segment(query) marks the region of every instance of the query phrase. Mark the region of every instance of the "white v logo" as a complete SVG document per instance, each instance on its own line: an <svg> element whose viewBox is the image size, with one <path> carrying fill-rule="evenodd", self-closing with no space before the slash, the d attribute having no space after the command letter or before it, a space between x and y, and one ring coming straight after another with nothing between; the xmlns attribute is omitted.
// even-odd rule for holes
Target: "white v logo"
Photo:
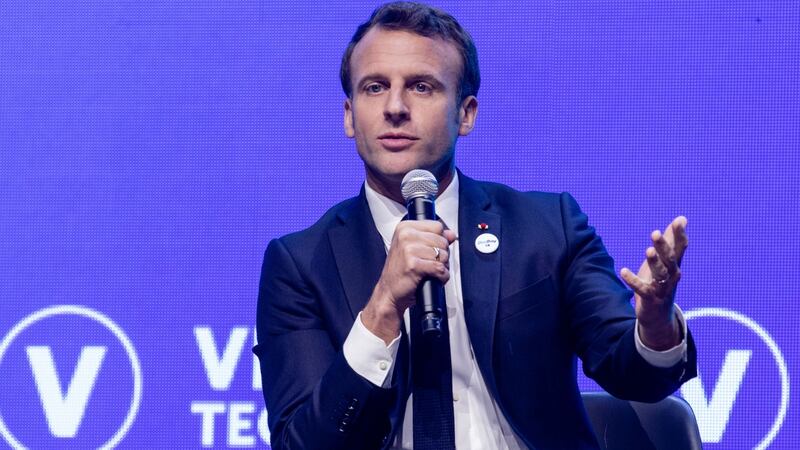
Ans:
<svg viewBox="0 0 800 450"><path fill-rule="evenodd" d="M27 346L26 351L34 377L35 382L50 431L55 437L70 438L75 436L83 418L87 404L99 372L107 348L100 346L91 346L83 347L76 367L70 381L65 396L56 370L50 346Z"/></svg>
<svg viewBox="0 0 800 450"><path fill-rule="evenodd" d="M721 440L748 364L752 354L751 350L729 350L726 355L723 365L712 394L710 402L707 398L699 374L697 378L691 379L681 387L681 393L684 398L691 406L697 419L702 441L708 443L717 443Z"/></svg>

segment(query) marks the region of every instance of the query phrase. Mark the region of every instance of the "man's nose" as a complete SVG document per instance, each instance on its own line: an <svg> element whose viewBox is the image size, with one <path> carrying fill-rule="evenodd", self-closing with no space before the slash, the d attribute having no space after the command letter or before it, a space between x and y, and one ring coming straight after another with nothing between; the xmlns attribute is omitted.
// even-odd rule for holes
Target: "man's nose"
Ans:
<svg viewBox="0 0 800 450"><path fill-rule="evenodd" d="M385 119L395 125L401 124L401 123L410 119L410 112L406 100L404 91L400 89L396 89L390 91L385 104L384 113Z"/></svg>

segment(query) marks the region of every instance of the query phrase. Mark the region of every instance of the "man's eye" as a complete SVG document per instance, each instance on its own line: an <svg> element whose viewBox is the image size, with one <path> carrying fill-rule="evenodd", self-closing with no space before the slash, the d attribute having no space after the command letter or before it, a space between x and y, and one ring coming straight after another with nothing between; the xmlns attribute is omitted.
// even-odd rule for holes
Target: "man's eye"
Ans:
<svg viewBox="0 0 800 450"><path fill-rule="evenodd" d="M379 93L383 90L383 86L379 84L375 83L369 85L365 88L368 93Z"/></svg>
<svg viewBox="0 0 800 450"><path fill-rule="evenodd" d="M428 84L424 83L416 83L414 86L415 91L421 93L427 93L431 91L431 87Z"/></svg>

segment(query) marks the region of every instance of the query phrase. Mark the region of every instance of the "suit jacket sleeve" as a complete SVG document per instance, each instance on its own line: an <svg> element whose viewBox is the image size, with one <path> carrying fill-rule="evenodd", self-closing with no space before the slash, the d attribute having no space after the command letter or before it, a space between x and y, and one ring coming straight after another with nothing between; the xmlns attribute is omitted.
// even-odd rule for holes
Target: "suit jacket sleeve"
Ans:
<svg viewBox="0 0 800 450"><path fill-rule="evenodd" d="M573 197L565 193L561 197L563 225L568 250L567 265L565 269L562 286L569 311L569 325L575 338L576 351L582 360L585 374L599 383L605 390L619 398L649 402L655 402L674 392L683 382L696 375L696 350L690 333L686 337L688 345L687 359L670 368L658 368L647 363L636 349L634 340L635 320L630 303L631 293L616 276L613 260L606 251L600 239L589 225L586 215L581 211Z"/></svg>
<svg viewBox="0 0 800 450"><path fill-rule="evenodd" d="M290 250L279 238L269 243L262 268L257 317L258 345L253 349L260 361L264 397L267 407L273 449L354 448L379 448L389 431L389 411L394 402L395 388L385 389L377 387L353 371L345 360L340 345L335 344L324 320L320 304L322 293L317 292L308 278L309 274L301 272Z"/></svg>

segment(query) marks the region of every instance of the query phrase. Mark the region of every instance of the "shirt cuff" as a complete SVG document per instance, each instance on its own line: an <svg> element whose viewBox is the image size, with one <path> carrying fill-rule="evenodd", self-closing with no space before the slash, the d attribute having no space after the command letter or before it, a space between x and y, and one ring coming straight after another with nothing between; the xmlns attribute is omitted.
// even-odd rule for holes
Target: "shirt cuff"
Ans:
<svg viewBox="0 0 800 450"><path fill-rule="evenodd" d="M675 316L679 323L682 335L682 341L677 345L670 349L662 351L653 350L644 345L639 335L639 323L637 318L634 336L636 349L646 362L653 366L660 368L669 368L674 366L681 361L686 361L688 350L686 339L688 333L685 319L680 308L675 303Z"/></svg>
<svg viewBox="0 0 800 450"><path fill-rule="evenodd" d="M343 345L344 357L352 369L358 374L378 387L388 387L394 367L394 362L398 349L401 336L399 335L387 346L383 340L375 335L366 328L361 319L360 311Z"/></svg>

